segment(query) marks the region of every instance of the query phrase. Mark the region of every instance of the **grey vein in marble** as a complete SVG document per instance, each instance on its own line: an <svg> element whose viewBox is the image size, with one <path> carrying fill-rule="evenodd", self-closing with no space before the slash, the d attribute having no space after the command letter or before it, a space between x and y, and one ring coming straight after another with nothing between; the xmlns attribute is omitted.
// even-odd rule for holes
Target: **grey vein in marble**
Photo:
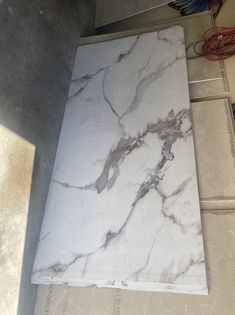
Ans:
<svg viewBox="0 0 235 315"><path fill-rule="evenodd" d="M122 39L79 47L77 55L52 178L36 257L32 277L34 283L77 285L82 286L111 287L136 290L177 292L206 294L207 290L199 205L188 91L183 32L181 27L173 27L165 30Z"/></svg>

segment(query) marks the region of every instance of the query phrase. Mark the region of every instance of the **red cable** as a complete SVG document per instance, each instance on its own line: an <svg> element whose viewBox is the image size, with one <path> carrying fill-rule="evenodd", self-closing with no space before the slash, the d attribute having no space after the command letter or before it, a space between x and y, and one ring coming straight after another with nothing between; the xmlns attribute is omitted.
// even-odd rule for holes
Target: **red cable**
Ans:
<svg viewBox="0 0 235 315"><path fill-rule="evenodd" d="M215 28L213 28L208 30L203 36L202 53L207 59L212 60L218 61L219 60L223 60L232 56L235 54L235 28L219 27Z"/></svg>
<svg viewBox="0 0 235 315"><path fill-rule="evenodd" d="M218 27L209 29L204 33L203 40L193 43L194 52L198 56L203 56L209 60L214 61L218 61L223 60L235 55L235 28L223 27ZM200 52L197 52L197 47L199 43L202 43L201 47ZM188 48L192 46L191 44Z"/></svg>

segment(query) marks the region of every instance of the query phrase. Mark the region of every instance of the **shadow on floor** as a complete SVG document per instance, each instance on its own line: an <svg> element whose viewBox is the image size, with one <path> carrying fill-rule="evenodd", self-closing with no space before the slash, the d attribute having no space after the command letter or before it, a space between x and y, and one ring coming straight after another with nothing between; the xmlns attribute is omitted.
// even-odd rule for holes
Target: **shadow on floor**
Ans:
<svg viewBox="0 0 235 315"><path fill-rule="evenodd" d="M0 123L36 146L36 153L29 209L19 298L18 315L32 315L37 287L30 284L30 278L48 190L65 106L74 58L80 35L94 34L94 0L87 1L83 0L77 1L59 1L55 0L43 1L36 0L32 2L24 0L18 2L11 0L5 0L0 2L0 41L1 45L0 52L0 92L1 98Z"/></svg>

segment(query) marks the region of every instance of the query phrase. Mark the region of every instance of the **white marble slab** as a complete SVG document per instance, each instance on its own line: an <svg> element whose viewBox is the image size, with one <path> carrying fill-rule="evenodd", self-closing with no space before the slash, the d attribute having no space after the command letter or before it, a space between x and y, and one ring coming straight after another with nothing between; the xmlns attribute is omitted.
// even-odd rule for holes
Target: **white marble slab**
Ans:
<svg viewBox="0 0 235 315"><path fill-rule="evenodd" d="M32 283L106 287L152 291L162 291L207 294L207 290L197 183L189 100L183 29L179 27L173 27L166 30L95 44L79 47L76 60L52 178L32 278Z"/></svg>

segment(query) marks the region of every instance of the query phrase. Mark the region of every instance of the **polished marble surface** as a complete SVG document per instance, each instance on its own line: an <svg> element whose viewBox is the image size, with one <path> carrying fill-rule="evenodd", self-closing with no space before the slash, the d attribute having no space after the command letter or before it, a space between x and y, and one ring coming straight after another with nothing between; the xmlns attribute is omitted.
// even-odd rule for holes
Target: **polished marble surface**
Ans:
<svg viewBox="0 0 235 315"><path fill-rule="evenodd" d="M153 291L162 291L207 294L207 289L194 151L190 111L183 31L182 27L173 27L166 30L124 38L112 41L79 47L76 60L50 188L32 278L33 283L107 287Z"/></svg>
<svg viewBox="0 0 235 315"><path fill-rule="evenodd" d="M195 42L200 41L206 31L210 28L214 27L214 20L210 11L203 12L187 16L170 19L168 15L161 11L149 10L146 17L142 14L123 20L118 23L113 23L101 29L99 35L89 36L80 38L80 45L96 43L145 33L157 31L174 26L182 26L184 29L187 64L188 79L190 96L191 101L197 100L202 98L222 95L227 96L228 85L222 62L211 62L204 58L191 58L196 55L191 44Z"/></svg>
<svg viewBox="0 0 235 315"><path fill-rule="evenodd" d="M235 274L235 211L218 210L217 216L214 212L202 212L203 228L203 234L205 243L207 268L208 272L209 296L198 295L172 294L165 294L154 292L150 292L115 290L57 286L51 286L39 285L34 315L40 315L44 314L51 315L76 315L80 314L111 315L117 314L124 315L196 315L233 315L235 306L234 292Z"/></svg>

